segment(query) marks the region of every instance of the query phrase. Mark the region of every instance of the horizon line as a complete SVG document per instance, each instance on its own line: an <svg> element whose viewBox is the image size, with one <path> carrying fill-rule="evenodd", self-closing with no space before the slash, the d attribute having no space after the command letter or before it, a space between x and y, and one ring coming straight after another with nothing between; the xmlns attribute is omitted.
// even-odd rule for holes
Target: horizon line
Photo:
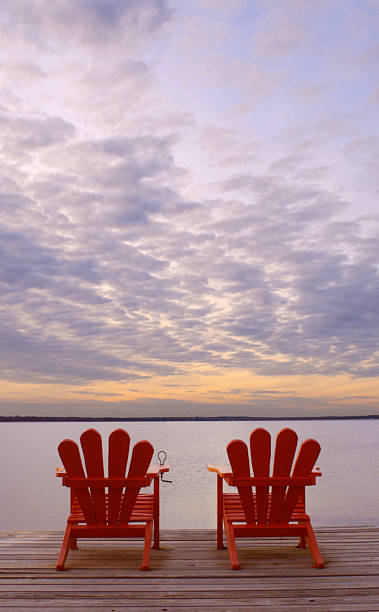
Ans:
<svg viewBox="0 0 379 612"><path fill-rule="evenodd" d="M32 421L36 422L53 421L67 422L74 421L101 421L105 422L124 421L128 421L132 422L137 421L211 421L267 421L300 420L354 420L379 419L379 414L370 414L368 415L350 415L296 416L247 416L243 415L233 416L225 416L221 415L215 416L129 416L122 417L96 416L23 416L19 415L9 416L0 416L0 422L27 422Z"/></svg>

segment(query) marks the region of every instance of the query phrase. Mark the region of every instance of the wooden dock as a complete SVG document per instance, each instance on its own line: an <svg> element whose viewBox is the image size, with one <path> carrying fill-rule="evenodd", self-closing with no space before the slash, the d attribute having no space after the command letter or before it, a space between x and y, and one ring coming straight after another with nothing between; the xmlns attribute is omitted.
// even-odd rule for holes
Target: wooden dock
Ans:
<svg viewBox="0 0 379 612"><path fill-rule="evenodd" d="M316 530L320 547L326 563L325 569L313 569L308 551L296 549L294 539L238 541L242 570L231 571L226 550L217 551L215 545L215 532L207 530L166 531L162 532L162 549L151 553L151 572L140 572L138 568L142 555L142 541L80 541L80 550L69 553L66 572L55 572L55 564L62 534L58 532L0 532L0 609L12 612L29 612L33 609L48 612L62 612L72 608L79 610L104 610L108 612L137 611L174 611L190 612L201 611L234 612L238 610L325 611L379 611L379 528L326 528Z"/></svg>

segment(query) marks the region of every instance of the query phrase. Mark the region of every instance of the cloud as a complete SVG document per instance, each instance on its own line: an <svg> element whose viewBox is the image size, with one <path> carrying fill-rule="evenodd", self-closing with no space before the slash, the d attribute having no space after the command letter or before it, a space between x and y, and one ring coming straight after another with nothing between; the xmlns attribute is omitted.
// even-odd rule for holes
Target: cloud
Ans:
<svg viewBox="0 0 379 612"><path fill-rule="evenodd" d="M298 16L275 3L235 3L219 13L222 29L208 27L216 6L212 1L188 21L166 1L136 2L4 3L2 30L15 52L5 65L0 111L1 142L0 201L0 269L2 372L7 381L74 385L119 382L166 380L180 390L189 375L196 391L198 373L223 377L234 370L254 376L342 375L371 379L378 375L378 219L376 208L377 141L355 105L336 110L336 99L344 96L328 70L305 75L300 70L304 48L309 53L319 34L309 26L312 15L327 23L328 2L315 7L307 2L297 2ZM206 79L208 88L196 90L212 119L192 102L181 103L192 80ZM201 24L197 49L201 65L192 62L194 24ZM234 382L231 388L244 390L238 395L251 401L250 390ZM241 14L256 19L241 30ZM183 59L183 80L173 78ZM173 80L167 88L162 74L167 69ZM273 410L278 406L270 395L264 405ZM280 406L291 402L296 391L289 391ZM285 63L290 56L296 57L296 71ZM172 49L180 51L173 71ZM255 56L244 51L254 40ZM242 32L245 39L236 45L236 34ZM179 42L183 27L188 37ZM220 33L227 33L227 45Z"/></svg>
<svg viewBox="0 0 379 612"><path fill-rule="evenodd" d="M16 4L9 0L4 0L3 9L2 30L8 37L15 36L41 47L58 51L64 41L92 45L101 45L116 34L127 30L129 34L135 35L139 32L148 33L158 28L170 18L171 12L165 0L118 0L111 2L104 0L68 0L58 3L52 3L47 0L41 0L31 3L26 0L20 0Z"/></svg>
<svg viewBox="0 0 379 612"><path fill-rule="evenodd" d="M1 284L6 309L15 304L9 322L9 348L6 354L7 378L62 381L123 380L180 371L186 363L250 369L252 373L271 375L343 372L371 376L376 367L376 347L371 334L379 322L376 312L378 274L372 242L361 230L358 222L338 222L338 216L345 211L345 202L317 186L298 181L291 184L272 173L230 175L220 185L221 196L213 201L188 202L168 182L177 172L172 153L173 140L149 135L136 137L121 136L81 141L72 125L46 117L25 123L27 130L15 129L8 155L23 155L24 141L29 142L34 157L24 163L22 176L9 178L2 196L2 218L8 228L1 236L3 266ZM23 126L23 120L13 118L7 125ZM15 231L14 218L23 219L22 227ZM40 352L41 358L31 361L26 356ZM62 356L52 364L53 354ZM52 126L50 136L45 126Z"/></svg>
<svg viewBox="0 0 379 612"><path fill-rule="evenodd" d="M30 118L12 116L8 115L0 115L0 124L5 145L3 150L16 148L16 152L36 150L55 144L64 142L71 138L75 131L75 127L70 123L64 120L60 117L46 116Z"/></svg>
<svg viewBox="0 0 379 612"><path fill-rule="evenodd" d="M1 237L2 261L1 288L6 312L12 305L5 365L8 379L85 381L94 380L123 380L182 371L188 363L248 369L253 373L272 375L344 372L372 376L377 366L376 344L372 342L372 331L379 323L376 311L378 278L373 241L361 230L359 221L342 223L337 220L347 207L339 197L304 181L287 182L274 173L229 175L220 185L220 197L212 201L188 201L168 182L177 172L172 152L174 140L150 135L81 140L71 125L51 117L26 122L27 130L15 129L8 155L22 155L26 139L34 156L24 162L22 175L14 175L11 161L1 197L4 229ZM23 126L23 120L13 117L8 125ZM16 231L14 219L24 219ZM54 354L62 356L52 364ZM286 161L292 169L297 163Z"/></svg>
<svg viewBox="0 0 379 612"><path fill-rule="evenodd" d="M279 4L270 0L263 0L259 3L261 10L257 26L252 37L253 54L269 60L283 61L287 56L296 52L299 48L303 50L307 47L317 33L317 26L323 19L325 14L330 8L326 0L322 0L316 6L311 2L300 0L294 2L286 0Z"/></svg>

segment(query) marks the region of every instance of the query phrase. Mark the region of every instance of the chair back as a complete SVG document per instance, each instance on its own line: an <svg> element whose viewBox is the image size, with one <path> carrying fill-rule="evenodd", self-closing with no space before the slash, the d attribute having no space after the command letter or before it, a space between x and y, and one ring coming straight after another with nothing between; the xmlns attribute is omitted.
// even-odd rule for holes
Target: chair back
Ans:
<svg viewBox="0 0 379 612"><path fill-rule="evenodd" d="M283 429L277 434L272 470L270 469L271 457L271 437L269 432L262 428L257 428L250 435L250 448L252 475L250 469L249 451L246 443L241 440L232 440L226 448L233 473L233 484L237 487L246 518L247 523L251 525L261 525L284 524L289 522L299 498L304 495L305 486L315 484L315 478L312 471L321 449L317 440L309 439L302 443L295 461L294 460L298 437L294 431L288 428Z"/></svg>
<svg viewBox="0 0 379 612"><path fill-rule="evenodd" d="M72 440L66 439L59 444L58 451L66 471L65 484L71 487L73 497L77 498L87 525L127 525L141 487L146 485L146 473L153 455L153 446L146 440L137 442L133 447L127 476L125 476L129 453L130 437L124 429L118 429L110 433L108 447L108 476L104 476L104 467L101 436L97 430L91 428L82 433L80 439L86 471L83 466L78 444Z"/></svg>

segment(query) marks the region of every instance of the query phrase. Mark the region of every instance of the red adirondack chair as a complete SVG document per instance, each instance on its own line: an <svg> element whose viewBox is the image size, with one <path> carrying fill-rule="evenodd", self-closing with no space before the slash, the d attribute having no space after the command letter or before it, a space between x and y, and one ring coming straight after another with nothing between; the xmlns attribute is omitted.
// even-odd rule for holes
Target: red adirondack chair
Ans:
<svg viewBox="0 0 379 612"><path fill-rule="evenodd" d="M168 466L149 466L153 455L153 446L146 440L137 442L132 450L128 473L125 477L130 445L130 436L124 429L118 429L110 433L108 447L108 476L104 476L104 470L101 435L94 429L87 429L80 438L87 473L83 467L78 444L72 440L66 439L59 444L58 449L65 471L58 468L56 475L62 478L62 485L69 487L71 492L70 511L60 553L56 566L56 570L63 570L69 549L77 549L77 538L125 538L144 538L144 549L141 570L147 570L149 566L152 531L154 524L154 541L153 548L159 548L159 474L169 470ZM141 488L149 486L154 481L154 493L140 493Z"/></svg>
<svg viewBox="0 0 379 612"><path fill-rule="evenodd" d="M300 448L291 475L291 470L298 439L297 434L289 428L281 430L277 436L272 474L270 477L271 436L269 432L261 428L256 428L250 435L250 449L253 474L251 476L248 446L241 440L233 440L226 446L231 468L219 465L208 465L208 470L217 473L217 548L223 548L223 523L227 542L232 569L240 569L237 554L235 538L258 537L280 537L297 536L300 540L299 547L304 548L308 546L314 560L314 566L321 569L324 565L305 505L305 486L316 484L316 477L322 475L318 468L313 469L320 451L320 443L311 439L304 441ZM238 488L238 493L224 493L223 488L224 479L228 485Z"/></svg>

